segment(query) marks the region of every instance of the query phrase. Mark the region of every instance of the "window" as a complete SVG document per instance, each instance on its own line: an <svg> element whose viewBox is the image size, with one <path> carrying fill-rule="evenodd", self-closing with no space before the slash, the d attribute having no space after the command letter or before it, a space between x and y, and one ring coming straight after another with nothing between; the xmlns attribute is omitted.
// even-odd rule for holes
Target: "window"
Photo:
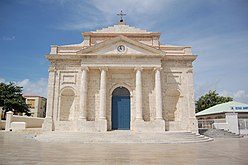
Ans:
<svg viewBox="0 0 248 165"><path fill-rule="evenodd" d="M27 99L27 103L28 107L33 109L34 107L35 109L35 99Z"/></svg>

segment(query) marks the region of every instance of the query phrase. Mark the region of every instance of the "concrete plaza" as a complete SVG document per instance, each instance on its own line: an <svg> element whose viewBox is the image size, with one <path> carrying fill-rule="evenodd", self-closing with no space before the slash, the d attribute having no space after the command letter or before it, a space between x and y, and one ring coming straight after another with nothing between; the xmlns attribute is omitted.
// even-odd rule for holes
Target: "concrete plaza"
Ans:
<svg viewBox="0 0 248 165"><path fill-rule="evenodd" d="M95 165L118 165L127 164L142 165L149 164L153 165L155 164L182 165L180 164L189 165L204 164L212 165L216 164L235 165L239 164L244 165L248 165L248 137L240 138L226 138L216 139L210 142L183 144L93 144L71 143L40 142L33 139L31 135L21 133L7 132L0 131L0 165L6 165L10 164L17 165L30 164L34 165L67 164L76 164L80 165L84 164Z"/></svg>

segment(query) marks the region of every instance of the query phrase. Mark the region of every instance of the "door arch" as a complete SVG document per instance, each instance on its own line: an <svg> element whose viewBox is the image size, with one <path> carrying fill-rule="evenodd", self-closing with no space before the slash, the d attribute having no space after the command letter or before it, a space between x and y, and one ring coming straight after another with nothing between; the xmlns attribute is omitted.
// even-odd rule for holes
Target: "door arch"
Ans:
<svg viewBox="0 0 248 165"><path fill-rule="evenodd" d="M124 87L116 87L112 93L112 130L130 130L130 93L128 89Z"/></svg>

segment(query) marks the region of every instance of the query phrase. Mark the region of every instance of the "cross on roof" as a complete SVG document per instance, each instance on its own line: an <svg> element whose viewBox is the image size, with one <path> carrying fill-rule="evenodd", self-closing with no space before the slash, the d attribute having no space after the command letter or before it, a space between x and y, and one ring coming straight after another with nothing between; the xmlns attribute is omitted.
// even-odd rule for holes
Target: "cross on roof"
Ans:
<svg viewBox="0 0 248 165"><path fill-rule="evenodd" d="M121 12L118 14L117 15L121 17L120 22L123 22L123 16L126 16L128 14L124 14L121 9Z"/></svg>

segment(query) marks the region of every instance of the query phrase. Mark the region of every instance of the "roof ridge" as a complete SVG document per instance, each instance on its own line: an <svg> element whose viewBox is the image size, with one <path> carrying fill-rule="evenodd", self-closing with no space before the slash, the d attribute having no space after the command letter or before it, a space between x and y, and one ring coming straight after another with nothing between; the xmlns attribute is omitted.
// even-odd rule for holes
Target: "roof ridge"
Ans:
<svg viewBox="0 0 248 165"><path fill-rule="evenodd" d="M231 101L227 102L215 105L204 110L197 113L196 112L196 116L208 115L213 114L228 112L234 111L232 108L235 107L248 107L248 104L235 101ZM237 111L235 108L235 113ZM245 111L243 110L242 110L243 112Z"/></svg>
<svg viewBox="0 0 248 165"><path fill-rule="evenodd" d="M91 32L96 33L105 33L109 32L116 33L149 33L148 31L138 28L137 28L133 26L125 25L113 25L115 26L110 26L94 31Z"/></svg>

